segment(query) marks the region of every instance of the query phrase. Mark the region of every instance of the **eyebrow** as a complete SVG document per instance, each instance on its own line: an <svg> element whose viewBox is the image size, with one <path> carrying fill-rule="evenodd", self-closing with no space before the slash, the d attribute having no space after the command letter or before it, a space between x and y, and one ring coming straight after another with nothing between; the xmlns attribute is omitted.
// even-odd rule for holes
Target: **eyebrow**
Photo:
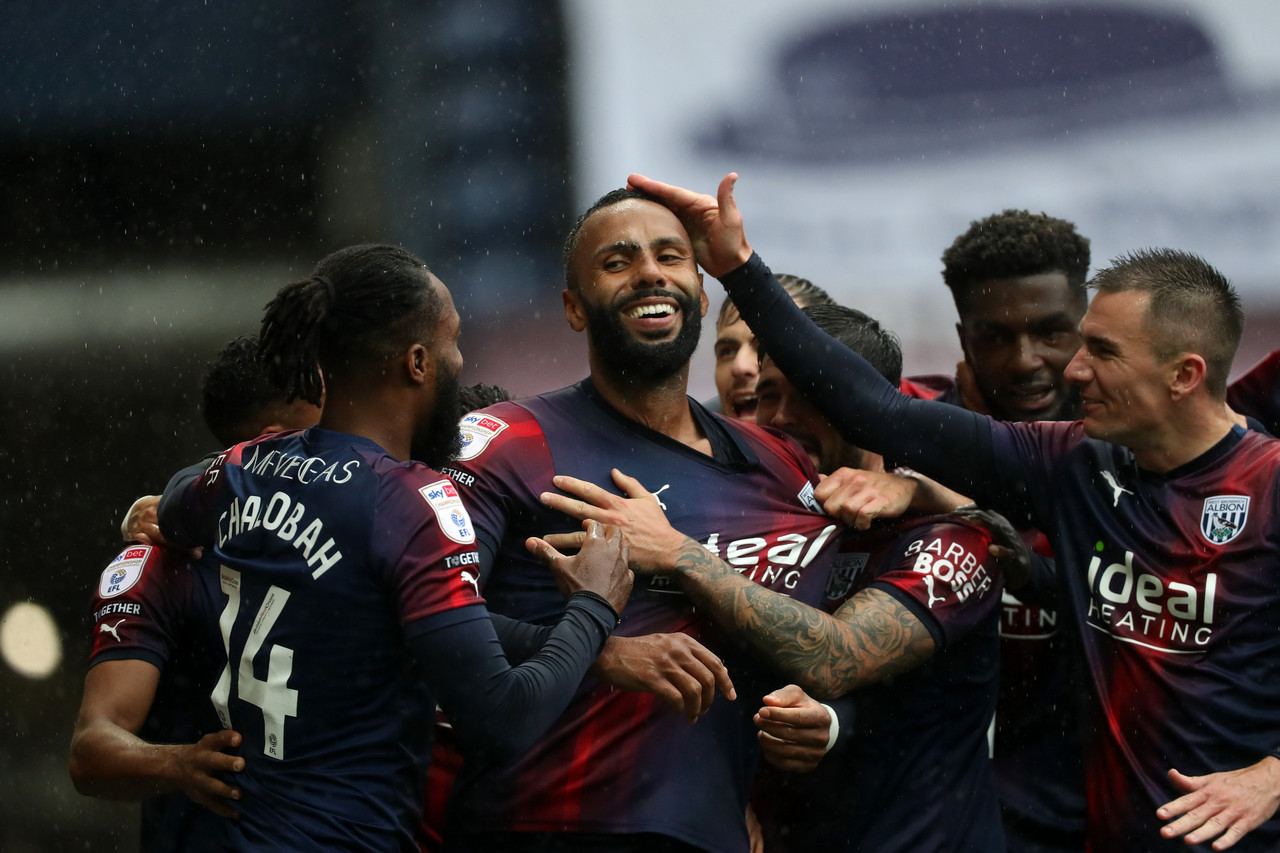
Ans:
<svg viewBox="0 0 1280 853"><path fill-rule="evenodd" d="M591 257L596 258L618 251L632 253L640 251L643 247L635 241L622 239L603 246L596 250ZM659 237L651 242L650 248L657 249L675 246L686 249L691 249L691 242L675 236Z"/></svg>
<svg viewBox="0 0 1280 853"><path fill-rule="evenodd" d="M638 243L628 240L619 240L612 243L602 246L593 253L593 257L597 257L617 251L632 252L640 251L641 247Z"/></svg>

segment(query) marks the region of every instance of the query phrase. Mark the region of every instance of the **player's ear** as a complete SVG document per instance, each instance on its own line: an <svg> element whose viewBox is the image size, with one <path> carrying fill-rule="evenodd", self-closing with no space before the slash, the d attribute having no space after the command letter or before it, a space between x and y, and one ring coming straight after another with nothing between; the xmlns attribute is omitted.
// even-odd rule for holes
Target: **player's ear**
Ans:
<svg viewBox="0 0 1280 853"><path fill-rule="evenodd" d="M1172 399L1177 400L1187 396L1204 383L1207 372L1207 365L1203 357L1194 353L1182 353L1170 364L1169 381L1169 386Z"/></svg>
<svg viewBox="0 0 1280 853"><path fill-rule="evenodd" d="M586 315L581 300L580 294L576 290L566 289L562 292L562 299L564 306L566 318L571 328L576 332L582 332L586 327Z"/></svg>
<svg viewBox="0 0 1280 853"><path fill-rule="evenodd" d="M700 272L697 274L701 295L700 299L701 303L701 316L705 318L709 305L709 299L704 286L703 285L703 273Z"/></svg>
<svg viewBox="0 0 1280 853"><path fill-rule="evenodd" d="M410 382L414 384L420 384L434 379L434 363L424 345L420 343L415 343L404 352L402 359Z"/></svg>

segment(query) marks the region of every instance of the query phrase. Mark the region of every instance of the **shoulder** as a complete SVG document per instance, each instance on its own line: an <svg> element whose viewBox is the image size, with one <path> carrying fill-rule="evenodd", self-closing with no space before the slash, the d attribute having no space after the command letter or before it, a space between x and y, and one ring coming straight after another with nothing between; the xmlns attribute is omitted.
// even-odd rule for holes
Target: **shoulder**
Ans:
<svg viewBox="0 0 1280 853"><path fill-rule="evenodd" d="M183 556L167 549L156 546L134 543L124 547L102 572L95 593L95 601L101 603L116 599L134 600L141 595L185 577L186 560Z"/></svg>
<svg viewBox="0 0 1280 853"><path fill-rule="evenodd" d="M957 384L954 377L943 375L922 375L911 377L904 377L900 382L900 390L903 394L919 399L930 400L944 398L957 392ZM948 398L945 402L952 402Z"/></svg>
<svg viewBox="0 0 1280 853"><path fill-rule="evenodd" d="M482 457L498 456L510 446L527 447L531 442L544 445L541 426L535 416L525 405L528 401L515 402L504 402L464 415L459 424L462 440L461 450L455 460L460 463L469 463Z"/></svg>
<svg viewBox="0 0 1280 853"><path fill-rule="evenodd" d="M793 468L806 479L816 481L817 473L810 458L801 445L791 437L771 427L764 427L730 418L717 414L712 414L730 431L736 433L746 441L763 461L775 460L780 461Z"/></svg>

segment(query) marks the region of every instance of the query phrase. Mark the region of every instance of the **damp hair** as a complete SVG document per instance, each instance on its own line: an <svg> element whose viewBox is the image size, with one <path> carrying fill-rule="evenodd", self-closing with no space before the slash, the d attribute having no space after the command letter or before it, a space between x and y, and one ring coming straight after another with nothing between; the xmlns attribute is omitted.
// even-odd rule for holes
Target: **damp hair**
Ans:
<svg viewBox="0 0 1280 853"><path fill-rule="evenodd" d="M464 412L470 412L489 407L498 403L511 400L512 396L506 388L491 384L477 383L459 388L459 396L460 410Z"/></svg>
<svg viewBox="0 0 1280 853"><path fill-rule="evenodd" d="M629 200L637 200L646 201L662 205L661 201L653 195L630 188L620 188L611 191L597 199L572 225L564 241L562 252L562 260L566 286L575 292L579 287L573 267L573 263L578 247L580 232L585 223L596 213L601 210Z"/></svg>
<svg viewBox="0 0 1280 853"><path fill-rule="evenodd" d="M873 318L859 310L832 303L805 306L803 310L820 329L854 352L859 354L883 376L896 386L901 382L903 360L901 347L897 337ZM761 362L769 356L762 343L759 352Z"/></svg>
<svg viewBox="0 0 1280 853"><path fill-rule="evenodd" d="M1154 247L1132 252L1114 259L1089 282L1089 287L1104 293L1139 291L1148 293L1150 300L1144 323L1153 353L1158 361L1166 362L1186 352L1202 356L1206 364L1205 386L1214 398L1225 399L1228 377L1244 328L1244 313L1238 294L1224 275L1195 253Z"/></svg>
<svg viewBox="0 0 1280 853"><path fill-rule="evenodd" d="M414 343L424 342L440 317L443 302L436 288L430 286L429 270L422 260L400 247L381 244L364 244L343 248L319 261L310 278L285 285L266 307L259 336L260 356L270 381L281 387L287 401L299 397L320 406L324 386L322 377L344 379L353 372L376 366Z"/></svg>
<svg viewBox="0 0 1280 853"><path fill-rule="evenodd" d="M942 256L944 282L951 291L958 311L964 312L965 299L973 287L995 281L1058 272L1063 274L1083 305L1086 299L1085 285L1090 265L1090 241L1078 233L1074 223L1043 214L1033 214L1026 210L1008 209L971 223L969 228L955 240Z"/></svg>
<svg viewBox="0 0 1280 853"><path fill-rule="evenodd" d="M217 355L206 370L201 383L201 413L206 426L222 446L227 447L253 436L250 426L267 407L285 402L284 392L270 380L259 357L259 345L257 336L241 336L228 343Z"/></svg>
<svg viewBox="0 0 1280 853"><path fill-rule="evenodd" d="M803 308L812 305L834 304L834 300L824 289L803 277L783 273L774 275L775 277L799 307ZM726 297L719 310L715 327L720 329L737 321L740 316L735 305L730 298Z"/></svg>

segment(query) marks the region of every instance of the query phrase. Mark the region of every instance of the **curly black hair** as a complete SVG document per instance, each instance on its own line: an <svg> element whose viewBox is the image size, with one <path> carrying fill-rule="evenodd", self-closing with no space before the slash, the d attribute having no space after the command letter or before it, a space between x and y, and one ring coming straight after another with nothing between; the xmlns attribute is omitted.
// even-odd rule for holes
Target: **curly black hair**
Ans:
<svg viewBox="0 0 1280 853"><path fill-rule="evenodd" d="M246 425L268 405L284 402L284 391L270 381L259 359L259 345L257 336L241 336L228 343L218 354L208 368L202 380L202 415L208 429L223 446L230 446L242 440Z"/></svg>
<svg viewBox="0 0 1280 853"><path fill-rule="evenodd" d="M1069 286L1079 289L1082 300L1090 263L1090 241L1078 233L1073 223L1043 214L1033 214L1025 210L1007 209L1001 213L971 222L969 229L957 238L942 256L944 282L951 290L958 309L971 287L995 280L1024 277L1052 272L1065 273Z"/></svg>

